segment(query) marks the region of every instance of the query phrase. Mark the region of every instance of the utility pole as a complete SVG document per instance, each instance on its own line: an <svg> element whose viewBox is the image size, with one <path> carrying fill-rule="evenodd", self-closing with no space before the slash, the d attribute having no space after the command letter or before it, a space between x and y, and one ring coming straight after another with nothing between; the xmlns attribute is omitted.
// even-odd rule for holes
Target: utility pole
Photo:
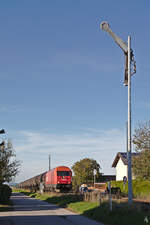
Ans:
<svg viewBox="0 0 150 225"><path fill-rule="evenodd" d="M127 160L128 158L128 120L126 123L126 148ZM127 166L127 181L128 179L128 164Z"/></svg>
<svg viewBox="0 0 150 225"><path fill-rule="evenodd" d="M132 37L128 36L128 201L130 205L132 202L132 172L131 153L132 149L131 138L131 38Z"/></svg>
<svg viewBox="0 0 150 225"><path fill-rule="evenodd" d="M51 168L51 155L49 153L49 172Z"/></svg>
<svg viewBox="0 0 150 225"><path fill-rule="evenodd" d="M123 51L124 53L126 62L125 63L125 70L124 85L127 86L128 86L128 143L127 148L128 170L128 203L131 204L132 202L132 174L131 157L131 150L132 145L131 144L131 75L134 75L132 74L136 73L136 64L135 64L133 52L131 48L131 38L132 37L128 36L128 45L119 37L114 33L112 31L110 28L108 23L104 21L105 22L102 22L100 26L102 30L108 32L117 44ZM133 72L131 73L131 62L133 66Z"/></svg>

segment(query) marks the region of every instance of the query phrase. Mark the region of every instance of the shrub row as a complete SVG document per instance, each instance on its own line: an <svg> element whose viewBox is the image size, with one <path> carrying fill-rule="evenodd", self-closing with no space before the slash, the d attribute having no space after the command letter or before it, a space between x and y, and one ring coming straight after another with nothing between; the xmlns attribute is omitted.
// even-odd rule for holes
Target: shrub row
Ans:
<svg viewBox="0 0 150 225"><path fill-rule="evenodd" d="M1 184L0 187L0 203L7 203L9 201L12 191L12 190L9 186L5 184Z"/></svg>

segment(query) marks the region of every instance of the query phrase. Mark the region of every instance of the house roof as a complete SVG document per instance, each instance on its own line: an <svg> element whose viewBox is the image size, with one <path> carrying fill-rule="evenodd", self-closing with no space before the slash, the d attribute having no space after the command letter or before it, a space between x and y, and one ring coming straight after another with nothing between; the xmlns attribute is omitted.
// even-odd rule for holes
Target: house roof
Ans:
<svg viewBox="0 0 150 225"><path fill-rule="evenodd" d="M118 152L113 162L112 167L116 167L117 164L120 158L121 158L125 166L126 165L128 164L127 157L127 152ZM140 153L131 153L132 157L136 156Z"/></svg>

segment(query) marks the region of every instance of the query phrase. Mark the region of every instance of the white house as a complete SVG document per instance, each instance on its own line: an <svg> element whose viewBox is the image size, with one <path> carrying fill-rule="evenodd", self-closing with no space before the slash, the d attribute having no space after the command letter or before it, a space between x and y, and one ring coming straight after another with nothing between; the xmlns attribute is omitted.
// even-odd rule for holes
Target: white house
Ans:
<svg viewBox="0 0 150 225"><path fill-rule="evenodd" d="M116 156L114 161L113 162L112 167L116 168L116 181L123 180L123 177L127 177L126 178L128 177L127 164L128 166L127 157L127 153L125 152L118 152ZM139 153L132 153L132 157L136 156Z"/></svg>

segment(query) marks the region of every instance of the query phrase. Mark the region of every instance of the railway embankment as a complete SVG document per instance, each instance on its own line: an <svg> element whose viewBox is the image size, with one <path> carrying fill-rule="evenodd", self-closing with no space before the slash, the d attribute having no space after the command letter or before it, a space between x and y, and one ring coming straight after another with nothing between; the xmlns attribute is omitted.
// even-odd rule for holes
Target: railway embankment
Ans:
<svg viewBox="0 0 150 225"><path fill-rule="evenodd" d="M146 225L144 224L150 225L150 203L148 202L142 202L137 200L133 202L132 206L128 205L127 198L115 199L113 199L112 204L112 211L110 211L109 200L108 198L100 202L99 201L93 202L84 201L84 196L82 195L73 194L49 193L41 195L42 194L36 193L31 193L26 191L22 193L26 194L25 193L29 196L51 203L67 208L73 211L90 218L103 223L105 224L116 225ZM91 193L92 194L95 192Z"/></svg>

